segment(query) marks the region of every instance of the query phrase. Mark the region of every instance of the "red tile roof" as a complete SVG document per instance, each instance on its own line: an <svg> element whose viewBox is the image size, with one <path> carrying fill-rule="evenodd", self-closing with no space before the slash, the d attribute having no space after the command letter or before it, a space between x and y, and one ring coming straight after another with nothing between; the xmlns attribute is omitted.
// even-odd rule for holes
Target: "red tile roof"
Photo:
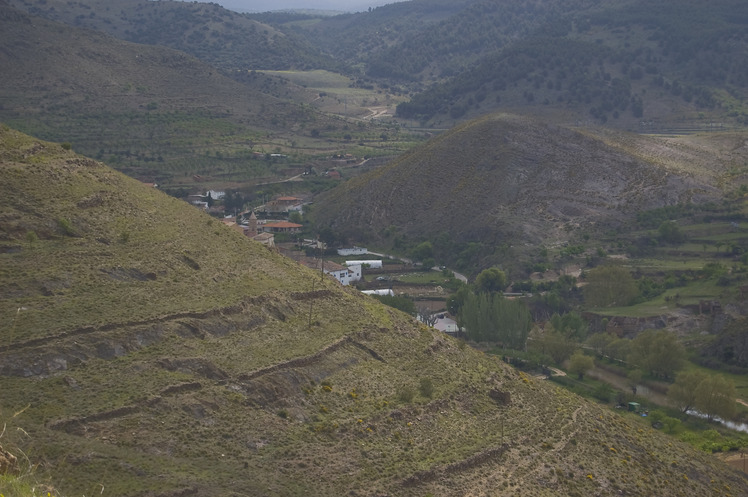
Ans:
<svg viewBox="0 0 748 497"><path fill-rule="evenodd" d="M279 222L269 223L262 225L266 228L300 228L304 226L302 225L293 223L285 221L281 221Z"/></svg>

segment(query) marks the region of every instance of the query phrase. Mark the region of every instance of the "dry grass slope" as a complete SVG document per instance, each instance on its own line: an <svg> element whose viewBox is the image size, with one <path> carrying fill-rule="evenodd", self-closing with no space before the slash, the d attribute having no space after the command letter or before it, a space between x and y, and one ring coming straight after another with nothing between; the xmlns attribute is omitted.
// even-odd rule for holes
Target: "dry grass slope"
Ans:
<svg viewBox="0 0 748 497"><path fill-rule="evenodd" d="M615 414L545 382L527 376L440 333L413 322L410 317L300 267L248 241L186 205L63 148L2 128L0 132L0 281L3 324L0 347L0 419L29 407L8 425L30 456L39 462L38 478L49 478L64 495L152 496L301 495L493 495L540 496L563 495L747 495L747 480L721 462L671 440L630 418ZM434 391L418 388L423 378L431 380Z"/></svg>

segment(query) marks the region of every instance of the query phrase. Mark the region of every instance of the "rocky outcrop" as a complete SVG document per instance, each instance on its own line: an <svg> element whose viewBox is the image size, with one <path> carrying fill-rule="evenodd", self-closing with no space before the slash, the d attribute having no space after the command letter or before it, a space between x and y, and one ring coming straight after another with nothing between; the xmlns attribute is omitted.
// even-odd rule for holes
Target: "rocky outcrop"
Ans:
<svg viewBox="0 0 748 497"><path fill-rule="evenodd" d="M6 450L0 444L0 475L13 475L18 474L20 470L16 456L15 456Z"/></svg>

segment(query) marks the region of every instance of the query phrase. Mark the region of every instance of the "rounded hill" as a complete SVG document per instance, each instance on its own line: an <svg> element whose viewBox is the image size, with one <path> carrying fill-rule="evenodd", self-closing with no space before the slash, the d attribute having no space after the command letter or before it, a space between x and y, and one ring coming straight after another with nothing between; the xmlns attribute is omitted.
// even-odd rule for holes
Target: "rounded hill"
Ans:
<svg viewBox="0 0 748 497"><path fill-rule="evenodd" d="M314 212L319 222L358 240L389 244L398 236L410 239L433 239L447 234L452 241L464 243L476 241L493 244L545 244L562 243L581 233L626 222L637 211L686 202L700 202L715 199L719 193L715 186L732 159L693 139L652 137L554 125L515 115L494 114L458 126L381 168L354 179L328 193L318 201ZM732 145L723 144L723 150L735 149Z"/></svg>

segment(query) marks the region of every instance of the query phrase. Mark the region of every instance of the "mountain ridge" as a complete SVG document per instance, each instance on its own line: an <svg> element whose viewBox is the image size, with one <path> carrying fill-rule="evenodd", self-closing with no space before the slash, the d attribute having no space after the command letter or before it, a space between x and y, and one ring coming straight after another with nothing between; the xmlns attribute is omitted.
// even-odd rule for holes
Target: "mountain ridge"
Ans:
<svg viewBox="0 0 748 497"><path fill-rule="evenodd" d="M72 26L104 32L119 39L139 44L158 45L185 52L230 74L234 71L244 71L252 69L337 69L339 64L330 58L322 55L301 41L268 25L256 21L243 14L226 9L215 3L167 1L120 0L114 5L110 2L94 0L75 2L48 0L44 4L23 0L9 0L10 4L33 15L68 24Z"/></svg>
<svg viewBox="0 0 748 497"><path fill-rule="evenodd" d="M4 68L4 83L0 91L0 120L41 138L70 143L77 150L100 160L104 159L129 175L162 184L174 183L194 186L193 175L221 174L227 182L245 181L273 175L272 164L263 158L271 150L304 155L329 154L350 145L341 138L338 142L312 136L311 129L334 131L348 125L343 119L319 112L308 103L319 97L316 93L278 78L247 71L240 81L223 75L218 69L182 52L163 47L135 44L111 37L101 32L76 28L28 15L5 4L0 7L0 36L6 49L0 52L0 63ZM360 128L364 132L375 125L368 123Z"/></svg>

